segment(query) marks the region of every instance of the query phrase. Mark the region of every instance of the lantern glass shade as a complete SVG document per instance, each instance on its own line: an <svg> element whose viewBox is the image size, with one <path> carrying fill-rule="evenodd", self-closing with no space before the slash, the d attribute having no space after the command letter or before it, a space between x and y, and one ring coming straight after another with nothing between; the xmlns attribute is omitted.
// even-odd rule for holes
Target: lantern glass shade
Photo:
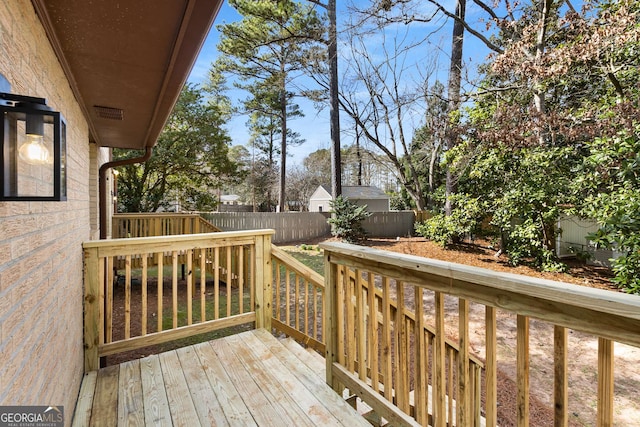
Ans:
<svg viewBox="0 0 640 427"><path fill-rule="evenodd" d="M1 136L2 149L0 153L2 163L1 186L2 193L0 201L59 201L66 200L66 125L60 113L46 109L32 108L31 104L20 103L13 105L1 105L0 109L2 113Z"/></svg>

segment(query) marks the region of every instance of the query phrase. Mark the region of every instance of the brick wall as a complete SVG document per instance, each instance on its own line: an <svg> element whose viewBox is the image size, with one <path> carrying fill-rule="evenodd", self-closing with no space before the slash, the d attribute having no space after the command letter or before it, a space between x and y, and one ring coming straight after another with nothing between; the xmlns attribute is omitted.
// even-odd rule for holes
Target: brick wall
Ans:
<svg viewBox="0 0 640 427"><path fill-rule="evenodd" d="M0 405L64 405L69 425L81 381L83 367L82 318L82 258L81 243L91 237L90 217L97 207L90 199L90 181L91 159L87 124L30 1L26 0L0 1L0 71L11 84L13 93L47 98L48 105L64 114L67 124L68 201L64 202L0 202ZM97 162L100 156L96 151L92 162Z"/></svg>

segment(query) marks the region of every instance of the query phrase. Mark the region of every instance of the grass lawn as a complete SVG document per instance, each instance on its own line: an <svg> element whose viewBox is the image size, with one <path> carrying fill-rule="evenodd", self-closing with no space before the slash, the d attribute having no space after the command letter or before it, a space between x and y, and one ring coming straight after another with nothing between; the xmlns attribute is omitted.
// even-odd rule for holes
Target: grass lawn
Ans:
<svg viewBox="0 0 640 427"><path fill-rule="evenodd" d="M299 245L297 246L281 246L281 248L296 259L320 274L324 276L324 258L323 251L316 245Z"/></svg>

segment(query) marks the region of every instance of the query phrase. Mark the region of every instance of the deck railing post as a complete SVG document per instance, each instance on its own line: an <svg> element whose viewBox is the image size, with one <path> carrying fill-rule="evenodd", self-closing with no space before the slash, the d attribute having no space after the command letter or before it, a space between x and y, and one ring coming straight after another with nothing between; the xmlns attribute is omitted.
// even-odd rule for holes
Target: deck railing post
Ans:
<svg viewBox="0 0 640 427"><path fill-rule="evenodd" d="M98 248L85 249L84 264L85 287L84 306L84 361L85 372L96 370L100 367L98 348L100 339L101 315L100 317L101 296L100 265L98 254Z"/></svg>
<svg viewBox="0 0 640 427"><path fill-rule="evenodd" d="M271 332L272 304L272 282L271 245L271 234L257 236L256 241L256 258L255 293L256 328L264 328Z"/></svg>
<svg viewBox="0 0 640 427"><path fill-rule="evenodd" d="M331 263L329 252L325 250L324 267L325 286L324 299L323 333L325 339L326 383L336 391L341 392L338 382L334 379L333 372L333 363L338 361L337 347L338 337L337 312L338 308L337 295L338 273L336 265Z"/></svg>

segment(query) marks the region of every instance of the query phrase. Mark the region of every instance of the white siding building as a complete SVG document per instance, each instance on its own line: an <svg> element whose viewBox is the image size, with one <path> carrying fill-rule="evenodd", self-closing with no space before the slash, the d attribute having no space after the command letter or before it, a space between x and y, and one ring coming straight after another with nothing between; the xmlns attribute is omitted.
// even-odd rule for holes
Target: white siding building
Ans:
<svg viewBox="0 0 640 427"><path fill-rule="evenodd" d="M377 187L371 186L342 186L342 195L357 205L361 206L365 204L370 212L385 212L390 210L389 196ZM319 186L310 198L309 209L310 212L327 212L331 210L330 202L333 200L330 190L323 186Z"/></svg>

